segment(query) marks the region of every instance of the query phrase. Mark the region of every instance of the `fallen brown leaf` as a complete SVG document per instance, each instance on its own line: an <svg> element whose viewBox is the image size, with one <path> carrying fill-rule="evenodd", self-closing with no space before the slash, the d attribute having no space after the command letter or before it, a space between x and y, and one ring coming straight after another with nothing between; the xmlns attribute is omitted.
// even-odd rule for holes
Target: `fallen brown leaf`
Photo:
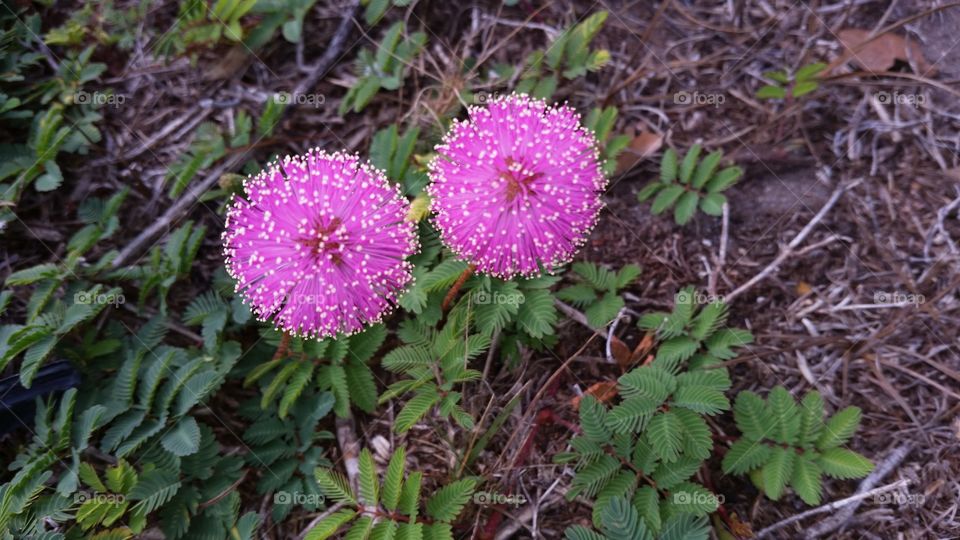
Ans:
<svg viewBox="0 0 960 540"><path fill-rule="evenodd" d="M871 31L851 28L841 30L836 34L850 56L850 60L857 64L865 70L877 73L887 71L892 68L897 60L908 62L913 61L921 73L936 73L924 57L919 44L910 39L894 34L884 34L864 44L868 39Z"/></svg>
<svg viewBox="0 0 960 540"><path fill-rule="evenodd" d="M584 395L591 395L602 403L607 403L617 396L618 393L616 381L605 381L593 384L585 391ZM571 406L577 411L583 396L576 396L571 401Z"/></svg>
<svg viewBox="0 0 960 540"><path fill-rule="evenodd" d="M659 134L644 131L634 137L628 145L618 157L615 175L619 175L629 171L641 161L654 153L660 149L663 143L663 136Z"/></svg>
<svg viewBox="0 0 960 540"><path fill-rule="evenodd" d="M612 355L619 365L625 372L632 365L632 353L628 346L621 340L615 336L613 336L611 342L611 351Z"/></svg>
<svg viewBox="0 0 960 540"><path fill-rule="evenodd" d="M646 333L632 353L631 364L635 363L646 356L652 349L654 344L654 334L651 332Z"/></svg>

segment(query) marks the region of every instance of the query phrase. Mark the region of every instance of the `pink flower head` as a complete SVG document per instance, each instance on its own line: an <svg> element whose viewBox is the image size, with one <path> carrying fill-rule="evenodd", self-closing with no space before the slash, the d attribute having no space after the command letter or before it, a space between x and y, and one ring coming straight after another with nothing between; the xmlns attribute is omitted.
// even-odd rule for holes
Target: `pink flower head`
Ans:
<svg viewBox="0 0 960 540"><path fill-rule="evenodd" d="M397 187L390 185L384 173L350 155L312 150L304 156L287 157L244 183L246 199L235 196L229 209L223 238L227 270L259 319L264 320L272 316L277 327L291 334L320 338L352 333L380 320L395 304L398 296L411 281L411 264L405 260L418 249L415 225L405 219L407 206Z"/></svg>
<svg viewBox="0 0 960 540"><path fill-rule="evenodd" d="M492 100L486 107L470 107L468 120L455 122L437 149L439 155L430 165L431 185L428 189L436 212L435 222L446 245L460 257L475 265L478 271L507 279L517 275L532 276L570 261L596 222L602 203L599 196L606 184L599 162L595 136L580 125L578 113L566 106L548 106L544 101L514 94Z"/></svg>

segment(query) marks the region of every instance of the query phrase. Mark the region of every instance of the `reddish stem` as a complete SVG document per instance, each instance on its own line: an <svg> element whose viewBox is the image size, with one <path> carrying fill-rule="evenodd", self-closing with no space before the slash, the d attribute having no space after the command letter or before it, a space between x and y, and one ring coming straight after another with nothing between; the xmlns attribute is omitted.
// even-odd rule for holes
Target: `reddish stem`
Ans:
<svg viewBox="0 0 960 540"><path fill-rule="evenodd" d="M290 338L290 335L285 332L282 335L280 343L272 359L273 360L278 360L282 358L288 354Z"/></svg>
<svg viewBox="0 0 960 540"><path fill-rule="evenodd" d="M470 264L463 272L454 283L442 302L442 311L447 311L449 307L466 281L468 279L472 276L476 268L475 264Z"/></svg>

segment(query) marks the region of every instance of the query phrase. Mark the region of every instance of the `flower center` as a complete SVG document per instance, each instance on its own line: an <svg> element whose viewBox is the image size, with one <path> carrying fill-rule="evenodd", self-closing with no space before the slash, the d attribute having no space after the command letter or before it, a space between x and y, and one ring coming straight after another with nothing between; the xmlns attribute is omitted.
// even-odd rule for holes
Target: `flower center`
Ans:
<svg viewBox="0 0 960 540"><path fill-rule="evenodd" d="M505 192L508 203L513 202L518 195L528 196L534 193L532 187L533 182L542 177L542 173L529 171L511 157L507 157L505 161L507 166L506 171L501 171L499 175L506 183L506 188Z"/></svg>
<svg viewBox="0 0 960 540"><path fill-rule="evenodd" d="M345 231L339 230L342 223L339 217L334 217L329 223L324 226L319 227L315 236L301 239L301 244L310 249L311 254L317 257L327 254L331 261L336 264L342 263L342 249L346 236Z"/></svg>

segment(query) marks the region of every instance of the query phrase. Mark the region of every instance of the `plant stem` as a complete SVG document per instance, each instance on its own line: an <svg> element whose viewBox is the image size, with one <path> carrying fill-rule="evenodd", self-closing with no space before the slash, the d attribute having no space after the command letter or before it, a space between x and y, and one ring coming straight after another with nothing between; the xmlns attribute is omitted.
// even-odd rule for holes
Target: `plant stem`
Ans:
<svg viewBox="0 0 960 540"><path fill-rule="evenodd" d="M442 311L447 311L450 305L463 285L473 274L476 268L475 264L470 264L461 274L446 295L442 303Z"/></svg>
<svg viewBox="0 0 960 540"><path fill-rule="evenodd" d="M275 353L272 360L278 360L282 358L288 354L289 350L290 335L284 331L282 334L281 340Z"/></svg>

